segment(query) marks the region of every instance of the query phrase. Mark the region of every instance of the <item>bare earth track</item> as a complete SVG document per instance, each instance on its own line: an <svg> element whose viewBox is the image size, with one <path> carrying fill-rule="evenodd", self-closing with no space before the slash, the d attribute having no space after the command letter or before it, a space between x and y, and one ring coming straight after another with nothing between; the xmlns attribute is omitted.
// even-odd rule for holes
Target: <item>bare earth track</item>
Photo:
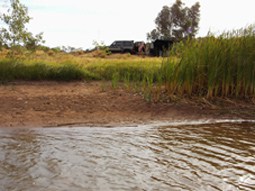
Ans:
<svg viewBox="0 0 255 191"><path fill-rule="evenodd" d="M134 125L141 124L147 124L151 122L160 121L194 120L201 119L234 119L238 118L251 119L255 119L255 106L251 102L247 103L229 102L224 101L224 106L219 106L204 102L193 102L190 100L185 100L174 103L149 103L144 100L140 94L132 93L122 89L113 89L101 82L14 82L0 85L0 127L46 127L69 126L102 126L106 127Z"/></svg>

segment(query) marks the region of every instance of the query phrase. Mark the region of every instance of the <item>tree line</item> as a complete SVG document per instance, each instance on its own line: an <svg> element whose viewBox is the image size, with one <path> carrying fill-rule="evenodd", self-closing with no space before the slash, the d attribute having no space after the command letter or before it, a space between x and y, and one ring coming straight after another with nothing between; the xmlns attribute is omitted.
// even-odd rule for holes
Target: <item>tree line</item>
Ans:
<svg viewBox="0 0 255 191"><path fill-rule="evenodd" d="M190 7L185 6L185 4L180 0L176 0L172 6L163 6L162 10L158 14L155 20L155 28L147 34L147 40L152 41L158 39L179 41L184 40L188 38L194 38L197 33L199 28L200 12L200 5L198 2ZM6 0L4 4L7 9L7 11L0 13L0 47L6 46L10 48L20 46L24 47L28 49L35 49L39 45L44 42L43 37L43 33L41 33L34 35L27 30L26 26L32 18L28 14L28 8L18 0Z"/></svg>

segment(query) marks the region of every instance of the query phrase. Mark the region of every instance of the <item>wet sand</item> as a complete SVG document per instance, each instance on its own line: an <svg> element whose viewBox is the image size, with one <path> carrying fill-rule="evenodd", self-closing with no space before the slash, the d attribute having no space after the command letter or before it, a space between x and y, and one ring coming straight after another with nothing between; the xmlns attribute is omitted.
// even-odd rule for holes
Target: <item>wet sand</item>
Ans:
<svg viewBox="0 0 255 191"><path fill-rule="evenodd" d="M109 84L102 82L13 82L0 85L0 127L48 127L71 126L102 126L106 127L123 126L134 126L138 124L147 124L158 121L162 122L186 120L221 119L255 119L255 104L251 101L235 101L220 99L212 102L202 101L198 101L191 99L185 99L177 101L152 103L146 102L139 93L129 92L122 88L114 89Z"/></svg>

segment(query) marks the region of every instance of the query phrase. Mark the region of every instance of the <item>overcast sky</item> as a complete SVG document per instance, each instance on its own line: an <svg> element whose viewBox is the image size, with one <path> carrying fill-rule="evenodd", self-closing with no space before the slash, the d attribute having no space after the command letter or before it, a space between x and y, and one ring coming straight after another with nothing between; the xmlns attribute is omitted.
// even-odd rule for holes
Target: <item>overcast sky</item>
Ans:
<svg viewBox="0 0 255 191"><path fill-rule="evenodd" d="M34 19L30 21L29 30L35 34L40 32L44 32L45 45L52 47L59 46L66 46L81 47L85 49L93 47L93 41L102 41L107 45L111 44L113 40L142 40L146 41L146 33L152 30L155 26L154 20L164 5L170 6L176 1L174 0L96 0L21 0L29 9L29 15ZM209 30L217 33L227 30L244 27L255 22L254 0L183 0L184 4L191 7L196 1L200 2L201 8L200 30L197 36L205 36Z"/></svg>

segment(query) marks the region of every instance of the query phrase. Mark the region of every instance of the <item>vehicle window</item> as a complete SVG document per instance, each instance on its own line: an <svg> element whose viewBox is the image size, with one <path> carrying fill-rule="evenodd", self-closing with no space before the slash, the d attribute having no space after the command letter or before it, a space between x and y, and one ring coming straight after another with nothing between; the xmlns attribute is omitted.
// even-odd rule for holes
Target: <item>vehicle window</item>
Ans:
<svg viewBox="0 0 255 191"><path fill-rule="evenodd" d="M130 42L124 42L124 45L127 46L131 46L133 44Z"/></svg>
<svg viewBox="0 0 255 191"><path fill-rule="evenodd" d="M116 46L116 42L115 41L110 45L112 46Z"/></svg>

